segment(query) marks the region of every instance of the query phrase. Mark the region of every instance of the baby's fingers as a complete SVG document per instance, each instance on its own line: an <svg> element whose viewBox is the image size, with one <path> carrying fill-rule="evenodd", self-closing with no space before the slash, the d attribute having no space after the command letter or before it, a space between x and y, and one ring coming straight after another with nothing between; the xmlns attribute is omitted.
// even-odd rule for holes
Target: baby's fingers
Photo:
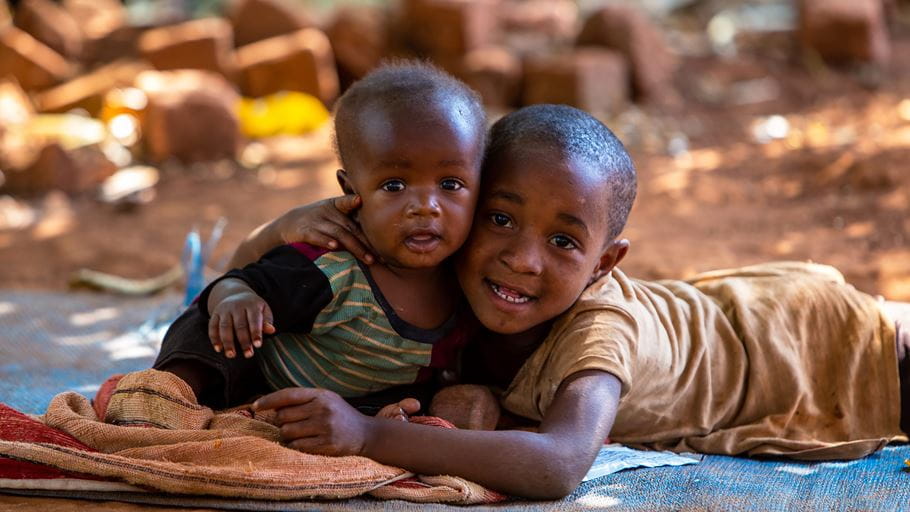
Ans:
<svg viewBox="0 0 910 512"><path fill-rule="evenodd" d="M221 353L223 349L223 345L219 333L219 314L212 314L208 324L208 335L211 342L216 353Z"/></svg>
<svg viewBox="0 0 910 512"><path fill-rule="evenodd" d="M229 315L218 315L217 327L218 335L224 350L224 353L227 358L234 358L236 354L234 339L234 327L232 317Z"/></svg>

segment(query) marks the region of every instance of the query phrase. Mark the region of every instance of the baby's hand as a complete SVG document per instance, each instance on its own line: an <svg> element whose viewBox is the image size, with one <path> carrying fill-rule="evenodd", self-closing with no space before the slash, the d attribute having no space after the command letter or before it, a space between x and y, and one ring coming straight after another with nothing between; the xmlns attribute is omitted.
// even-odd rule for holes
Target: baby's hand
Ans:
<svg viewBox="0 0 910 512"><path fill-rule="evenodd" d="M228 296L217 305L211 313L208 329L210 339L216 352L223 352L227 358L234 358L236 354L235 345L239 345L239 349L247 359L252 357L254 352L253 347L261 348L263 334L273 334L275 330L272 313L266 302L260 297L251 291L246 291Z"/></svg>
<svg viewBox="0 0 910 512"><path fill-rule="evenodd" d="M365 263L372 264L374 260L369 243L357 223L350 217L351 213L362 205L360 196L351 194L324 200L311 204L295 208L284 214L281 221L281 236L287 242L302 242L332 250L343 248Z"/></svg>
<svg viewBox="0 0 910 512"><path fill-rule="evenodd" d="M394 404L390 404L382 408L376 415L376 417L403 421L407 422L409 417L420 410L420 402L413 398L406 398Z"/></svg>

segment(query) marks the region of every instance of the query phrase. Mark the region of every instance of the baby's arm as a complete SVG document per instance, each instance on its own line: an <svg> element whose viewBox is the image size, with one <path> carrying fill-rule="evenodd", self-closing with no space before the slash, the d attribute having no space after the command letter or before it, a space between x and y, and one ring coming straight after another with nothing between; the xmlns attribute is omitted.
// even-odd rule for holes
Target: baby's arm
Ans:
<svg viewBox="0 0 910 512"><path fill-rule="evenodd" d="M386 464L402 467L420 474L447 474L460 476L494 489L514 495L546 499L560 498L572 492L587 472L611 428L619 401L620 383L614 375L599 371L582 371L569 376L561 385L537 432L453 430L367 417L353 411L340 398L328 406L313 397L334 398L323 391L295 388L282 390L257 400L256 409L277 409L282 435L289 446L314 453L359 454Z"/></svg>
<svg viewBox="0 0 910 512"><path fill-rule="evenodd" d="M244 281L234 278L227 278L219 281L213 286L208 296L207 306L210 317L208 327L209 336L216 352L224 351L226 357L231 358L236 356L235 343L245 358L253 357L253 347L261 348L263 334L273 334L275 331L272 312L265 300L255 293Z"/></svg>
<svg viewBox="0 0 910 512"><path fill-rule="evenodd" d="M370 252L368 243L359 226L349 215L361 205L360 197L356 195L346 195L325 200L292 209L281 216L254 229L239 245L229 261L228 268L239 268L256 261L272 248L289 243L302 242L332 250L342 247L367 264L373 263L373 257Z"/></svg>

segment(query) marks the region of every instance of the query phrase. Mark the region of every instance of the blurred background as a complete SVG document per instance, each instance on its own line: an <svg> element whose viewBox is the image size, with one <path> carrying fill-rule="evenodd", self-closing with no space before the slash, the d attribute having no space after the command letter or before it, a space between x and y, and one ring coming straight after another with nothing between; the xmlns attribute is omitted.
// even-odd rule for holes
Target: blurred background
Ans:
<svg viewBox="0 0 910 512"><path fill-rule="evenodd" d="M233 247L254 227L292 207L337 193L329 111L340 92L387 57L428 58L480 91L492 117L532 103L567 103L590 111L611 127L630 149L640 173L640 194L625 235L633 244L623 269L637 278L678 278L709 269L783 259L811 260L836 265L860 290L910 301L910 0L646 0L634 2L582 0L406 0L398 1L144 0L0 0L0 290L63 290L85 285L136 295L184 287L181 260L188 234L196 228L203 239L223 237L204 252L207 273L220 272Z"/></svg>

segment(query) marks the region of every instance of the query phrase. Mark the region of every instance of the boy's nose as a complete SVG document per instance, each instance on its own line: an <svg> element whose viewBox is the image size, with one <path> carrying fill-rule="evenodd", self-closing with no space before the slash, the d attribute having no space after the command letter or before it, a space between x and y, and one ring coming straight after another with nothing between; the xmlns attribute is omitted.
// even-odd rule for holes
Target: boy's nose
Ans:
<svg viewBox="0 0 910 512"><path fill-rule="evenodd" d="M520 274L541 275L543 268L543 262L541 256L539 247L522 237L515 237L514 242L500 252L500 260L513 272Z"/></svg>

